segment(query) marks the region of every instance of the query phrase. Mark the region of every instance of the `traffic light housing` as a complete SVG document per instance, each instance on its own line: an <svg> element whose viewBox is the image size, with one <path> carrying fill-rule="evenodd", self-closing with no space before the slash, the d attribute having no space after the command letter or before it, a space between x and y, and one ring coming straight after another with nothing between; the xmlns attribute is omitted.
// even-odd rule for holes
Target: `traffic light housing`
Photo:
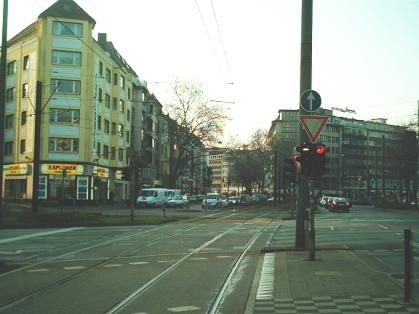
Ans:
<svg viewBox="0 0 419 314"><path fill-rule="evenodd" d="M300 163L301 167L301 172L304 176L312 178L318 178L325 174L326 170L326 164L328 160L326 157L327 147L323 144L304 144L301 146L297 147L297 152L301 153L295 160Z"/></svg>
<svg viewBox="0 0 419 314"><path fill-rule="evenodd" d="M283 165L284 177L289 183L292 182L296 182L296 173L297 173L295 165L293 159L289 158L285 158L284 160L283 158Z"/></svg>

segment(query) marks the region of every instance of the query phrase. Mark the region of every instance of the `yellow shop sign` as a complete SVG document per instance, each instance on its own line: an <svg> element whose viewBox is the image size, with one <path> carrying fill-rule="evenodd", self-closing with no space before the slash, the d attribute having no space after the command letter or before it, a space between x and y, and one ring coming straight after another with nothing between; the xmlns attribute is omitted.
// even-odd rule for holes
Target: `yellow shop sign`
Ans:
<svg viewBox="0 0 419 314"><path fill-rule="evenodd" d="M47 174L58 175L63 174L65 168L66 174L67 175L79 175L83 174L84 170L84 169L83 165L67 164L43 164L41 168L41 170L43 174Z"/></svg>
<svg viewBox="0 0 419 314"><path fill-rule="evenodd" d="M4 165L3 167L4 175L24 175L28 174L28 164L10 164L8 165Z"/></svg>

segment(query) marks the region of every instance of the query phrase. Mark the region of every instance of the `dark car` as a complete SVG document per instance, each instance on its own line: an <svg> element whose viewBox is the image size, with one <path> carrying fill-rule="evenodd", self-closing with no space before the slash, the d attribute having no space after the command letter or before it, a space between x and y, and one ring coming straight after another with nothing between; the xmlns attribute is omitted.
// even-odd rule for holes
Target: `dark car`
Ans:
<svg viewBox="0 0 419 314"><path fill-rule="evenodd" d="M327 206L330 212L340 211L340 210L344 212L349 212L350 204L348 200L345 198L335 197L331 199L330 199Z"/></svg>

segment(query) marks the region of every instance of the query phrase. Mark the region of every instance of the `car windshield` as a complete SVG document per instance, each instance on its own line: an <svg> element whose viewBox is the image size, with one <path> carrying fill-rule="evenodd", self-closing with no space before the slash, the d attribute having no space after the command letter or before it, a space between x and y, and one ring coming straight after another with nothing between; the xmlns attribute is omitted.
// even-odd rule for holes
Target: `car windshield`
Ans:
<svg viewBox="0 0 419 314"><path fill-rule="evenodd" d="M142 190L140 194L140 196L147 197L154 196L156 192L157 191L149 190Z"/></svg>
<svg viewBox="0 0 419 314"><path fill-rule="evenodd" d="M218 195L212 194L208 195L205 197L208 199L217 199Z"/></svg>
<svg viewBox="0 0 419 314"><path fill-rule="evenodd" d="M176 196L175 196L171 199L176 200L183 200L183 196L178 195Z"/></svg>

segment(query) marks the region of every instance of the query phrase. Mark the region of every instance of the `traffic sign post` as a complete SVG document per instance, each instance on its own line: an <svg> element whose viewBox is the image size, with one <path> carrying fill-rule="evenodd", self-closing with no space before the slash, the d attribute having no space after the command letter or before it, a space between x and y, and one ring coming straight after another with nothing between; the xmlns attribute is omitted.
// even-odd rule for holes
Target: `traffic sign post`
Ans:
<svg viewBox="0 0 419 314"><path fill-rule="evenodd" d="M299 117L304 129L312 143L315 143L328 120L328 116L306 115L300 115Z"/></svg>
<svg viewBox="0 0 419 314"><path fill-rule="evenodd" d="M317 92L313 90L307 90L302 93L300 101L301 105L301 106L305 111L310 112L314 112L318 110L320 108L321 104L321 98L318 92Z"/></svg>

